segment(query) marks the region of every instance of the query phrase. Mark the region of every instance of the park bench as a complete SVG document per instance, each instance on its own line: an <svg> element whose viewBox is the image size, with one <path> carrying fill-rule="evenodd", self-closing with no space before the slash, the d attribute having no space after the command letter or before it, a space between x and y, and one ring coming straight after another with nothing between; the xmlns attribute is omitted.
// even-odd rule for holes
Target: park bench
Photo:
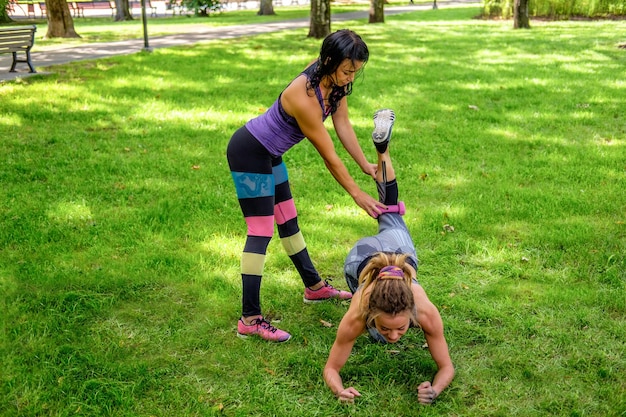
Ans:
<svg viewBox="0 0 626 417"><path fill-rule="evenodd" d="M114 17L116 8L114 2L108 1L77 1L73 2L73 6L77 11L79 18L80 16L84 17L84 10L110 10L112 17Z"/></svg>
<svg viewBox="0 0 626 417"><path fill-rule="evenodd" d="M186 10L185 6L183 5L182 0L168 0L170 1L166 1L165 5L166 7L166 11L171 11L173 16L177 14L182 15Z"/></svg>
<svg viewBox="0 0 626 417"><path fill-rule="evenodd" d="M36 18L35 8L35 4L31 1L11 0L7 3L6 11L10 16L16 13L18 8L26 17L30 18ZM43 17L43 14L40 15Z"/></svg>
<svg viewBox="0 0 626 417"><path fill-rule="evenodd" d="M14 1L14 5L18 6L23 12L24 10L23 6L27 7L25 13L29 18L36 18L36 12L38 8L40 18L44 18L46 14L46 7L45 2L23 1ZM39 6L36 8L35 6Z"/></svg>
<svg viewBox="0 0 626 417"><path fill-rule="evenodd" d="M85 17L83 16L82 15L82 9L79 8L76 2L72 2L68 1L67 3L71 13L72 13L72 16L76 18L79 17Z"/></svg>
<svg viewBox="0 0 626 417"><path fill-rule="evenodd" d="M231 5L235 4L237 10L248 9L247 4L248 0L223 0L223 3L225 7L229 7L229 5Z"/></svg>
<svg viewBox="0 0 626 417"><path fill-rule="evenodd" d="M150 11L150 15L154 17L158 16L157 15L157 7L156 7L152 5L150 0L145 0L145 3L146 11ZM133 10L131 9L141 9L142 5L140 0L138 1L130 1L129 3L131 11Z"/></svg>
<svg viewBox="0 0 626 417"><path fill-rule="evenodd" d="M12 65L9 72L16 72L15 68L17 63L24 63L28 64L31 73L36 73L31 61L30 51L34 43L36 27L35 25L31 25L27 26L0 27L0 54L7 53L12 53L13 59ZM18 53L21 52L25 54L25 59L18 59Z"/></svg>
<svg viewBox="0 0 626 417"><path fill-rule="evenodd" d="M40 12L40 16L41 18L45 18L47 14L46 2L39 2L38 4Z"/></svg>

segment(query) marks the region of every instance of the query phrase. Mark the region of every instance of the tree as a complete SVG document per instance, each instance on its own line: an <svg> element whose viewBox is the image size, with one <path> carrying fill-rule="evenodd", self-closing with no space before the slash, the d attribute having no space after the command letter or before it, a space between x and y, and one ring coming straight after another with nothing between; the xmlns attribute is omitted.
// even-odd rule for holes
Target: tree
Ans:
<svg viewBox="0 0 626 417"><path fill-rule="evenodd" d="M48 30L45 38L80 38L80 35L77 34L75 30L73 20L66 0L45 0L47 12Z"/></svg>
<svg viewBox="0 0 626 417"><path fill-rule="evenodd" d="M272 0L260 0L260 7L258 12L257 15L275 15L276 13L274 12Z"/></svg>
<svg viewBox="0 0 626 417"><path fill-rule="evenodd" d="M528 5L529 0L514 0L514 29L530 29Z"/></svg>
<svg viewBox="0 0 626 417"><path fill-rule="evenodd" d="M330 34L331 26L330 0L311 0L310 24L310 28L308 36L319 39L324 38Z"/></svg>
<svg viewBox="0 0 626 417"><path fill-rule="evenodd" d="M371 0L370 2L369 19L369 23L384 23L384 0Z"/></svg>
<svg viewBox="0 0 626 417"><path fill-rule="evenodd" d="M130 7L129 0L115 0L116 10L115 21L129 21L134 19L130 11Z"/></svg>
<svg viewBox="0 0 626 417"><path fill-rule="evenodd" d="M219 12L223 9L224 5L218 0L183 0L183 5L189 10L193 10L195 15L195 16L208 17L211 13L215 12Z"/></svg>
<svg viewBox="0 0 626 417"><path fill-rule="evenodd" d="M0 0L0 24L3 23L10 23L12 20L9 15L8 12L8 7L9 3L8 0Z"/></svg>

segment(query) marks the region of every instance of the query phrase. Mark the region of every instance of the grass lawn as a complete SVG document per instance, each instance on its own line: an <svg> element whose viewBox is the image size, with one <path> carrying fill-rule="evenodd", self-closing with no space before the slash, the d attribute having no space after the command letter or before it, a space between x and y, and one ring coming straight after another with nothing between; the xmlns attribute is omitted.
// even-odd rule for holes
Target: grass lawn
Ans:
<svg viewBox="0 0 626 417"><path fill-rule="evenodd" d="M514 31L510 21L477 21L475 7L390 15L382 25L368 25L365 20L342 23L364 36L372 56L350 99L352 121L365 151L375 158L370 139L373 112L382 107L394 108L397 118L391 145L407 221L420 256L419 280L441 312L457 376L432 407L417 404L416 386L436 372L420 333L412 330L396 346L377 346L360 337L341 376L364 395L353 405L340 405L325 386L321 373L338 324L348 306L339 302L303 305L303 286L276 237L270 245L262 290L263 311L294 336L284 345L234 337L241 306L239 262L246 233L225 157L226 142L238 127L270 106L282 89L319 51L320 41L306 38L306 29L226 40L55 67L53 73L0 84L0 358L0 416L626 416L626 51L616 46L625 40L626 22L532 22L532 30ZM285 155L303 231L318 271L343 290L342 266L345 255L357 238L375 233L376 227L332 178L313 147L305 141ZM340 148L340 154L361 186L374 194L375 187Z"/></svg>

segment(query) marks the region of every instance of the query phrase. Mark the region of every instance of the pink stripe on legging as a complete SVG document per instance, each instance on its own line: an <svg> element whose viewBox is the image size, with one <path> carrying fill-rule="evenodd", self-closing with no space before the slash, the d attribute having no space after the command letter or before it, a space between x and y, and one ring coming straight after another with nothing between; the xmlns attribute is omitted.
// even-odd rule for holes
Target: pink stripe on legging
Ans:
<svg viewBox="0 0 626 417"><path fill-rule="evenodd" d="M246 223L248 228L247 233L249 236L272 237L274 230L274 216L251 216L245 218Z"/></svg>
<svg viewBox="0 0 626 417"><path fill-rule="evenodd" d="M277 225L281 225L292 219L297 217L297 213L293 198L283 202L281 202L275 205L274 210L275 217Z"/></svg>

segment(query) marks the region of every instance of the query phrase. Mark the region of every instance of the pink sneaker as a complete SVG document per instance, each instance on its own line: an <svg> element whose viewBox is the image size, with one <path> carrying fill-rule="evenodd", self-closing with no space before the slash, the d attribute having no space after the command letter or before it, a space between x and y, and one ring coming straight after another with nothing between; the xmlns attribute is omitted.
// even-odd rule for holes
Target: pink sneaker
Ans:
<svg viewBox="0 0 626 417"><path fill-rule="evenodd" d="M325 281L324 283L325 285L317 290L312 290L308 288L305 288L304 299L304 303L315 303L331 299L348 300L352 298L352 294L350 292L338 290L331 285Z"/></svg>
<svg viewBox="0 0 626 417"><path fill-rule="evenodd" d="M247 325L239 318L237 329L237 337L246 338L252 335L256 335L266 340L276 342L283 342L287 341L291 338L290 334L271 325L268 321L262 317L259 319L255 319L251 325Z"/></svg>

